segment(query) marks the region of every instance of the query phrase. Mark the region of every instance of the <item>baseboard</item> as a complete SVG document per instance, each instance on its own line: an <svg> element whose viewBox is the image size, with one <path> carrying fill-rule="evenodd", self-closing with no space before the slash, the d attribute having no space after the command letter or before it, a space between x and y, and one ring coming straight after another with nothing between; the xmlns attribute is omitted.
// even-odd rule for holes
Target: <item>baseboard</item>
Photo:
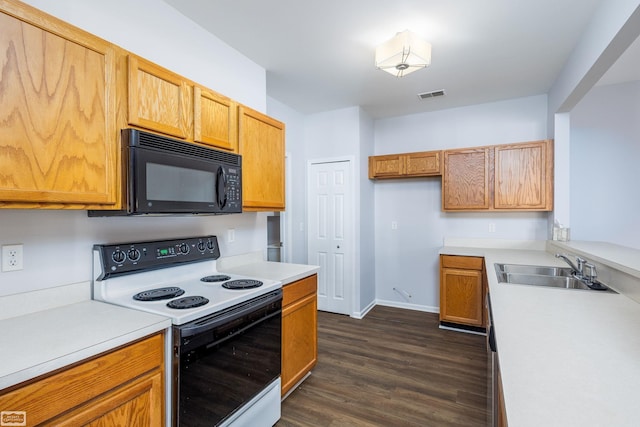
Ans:
<svg viewBox="0 0 640 427"><path fill-rule="evenodd" d="M369 311L375 307L376 303L376 301L372 301L366 308L359 312L354 312L351 316L352 318L359 319L363 319Z"/></svg>
<svg viewBox="0 0 640 427"><path fill-rule="evenodd" d="M381 300L377 299L374 305L388 306L389 307L400 308L418 311L433 313L439 313L439 307L427 306L415 304L405 303L394 301L385 300Z"/></svg>

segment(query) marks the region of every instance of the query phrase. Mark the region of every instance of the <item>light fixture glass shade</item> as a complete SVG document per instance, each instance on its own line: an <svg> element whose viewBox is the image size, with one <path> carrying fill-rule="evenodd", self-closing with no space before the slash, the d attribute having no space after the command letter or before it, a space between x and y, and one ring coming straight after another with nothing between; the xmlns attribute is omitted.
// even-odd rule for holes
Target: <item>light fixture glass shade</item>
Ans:
<svg viewBox="0 0 640 427"><path fill-rule="evenodd" d="M405 30L386 42L378 46L375 53L375 63L377 68L387 72L397 77L402 77L408 74L430 65L431 61L431 44L421 39L412 32Z"/></svg>

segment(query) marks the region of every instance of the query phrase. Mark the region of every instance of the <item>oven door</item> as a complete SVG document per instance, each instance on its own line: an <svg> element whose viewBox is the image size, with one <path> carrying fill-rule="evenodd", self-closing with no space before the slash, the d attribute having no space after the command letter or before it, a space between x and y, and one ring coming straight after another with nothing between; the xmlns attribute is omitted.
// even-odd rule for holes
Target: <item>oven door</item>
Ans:
<svg viewBox="0 0 640 427"><path fill-rule="evenodd" d="M212 214L241 212L241 156L130 129L124 131L129 144L128 159L128 201L130 213L140 214L167 213L199 213Z"/></svg>
<svg viewBox="0 0 640 427"><path fill-rule="evenodd" d="M218 426L245 409L245 405L280 377L281 365L281 318L282 290L277 290L204 318L182 325L174 326L174 358L173 417L175 426Z"/></svg>

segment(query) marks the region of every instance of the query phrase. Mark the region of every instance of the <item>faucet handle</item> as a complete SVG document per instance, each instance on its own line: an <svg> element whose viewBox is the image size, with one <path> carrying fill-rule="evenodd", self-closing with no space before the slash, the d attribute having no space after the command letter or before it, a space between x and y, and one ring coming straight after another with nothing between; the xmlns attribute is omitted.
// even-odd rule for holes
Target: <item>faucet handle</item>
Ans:
<svg viewBox="0 0 640 427"><path fill-rule="evenodd" d="M578 256L576 256L576 260L578 269L578 273L582 275L584 274L584 266L588 264L586 260Z"/></svg>
<svg viewBox="0 0 640 427"><path fill-rule="evenodd" d="M589 263L585 263L584 266L586 270L585 274L584 275L586 279L590 282L594 282L596 280L597 276L596 266L593 264Z"/></svg>

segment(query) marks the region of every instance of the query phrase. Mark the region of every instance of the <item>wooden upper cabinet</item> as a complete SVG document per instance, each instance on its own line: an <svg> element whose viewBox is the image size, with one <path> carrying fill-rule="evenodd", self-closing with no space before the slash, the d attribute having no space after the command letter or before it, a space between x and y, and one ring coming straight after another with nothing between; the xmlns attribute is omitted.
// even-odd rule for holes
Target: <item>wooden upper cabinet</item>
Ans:
<svg viewBox="0 0 640 427"><path fill-rule="evenodd" d="M490 208L490 169L492 150L488 147L467 149L451 150L444 151L444 161L442 203L443 210L474 210Z"/></svg>
<svg viewBox="0 0 640 427"><path fill-rule="evenodd" d="M552 204L553 181L552 172L552 145L550 140L527 143L495 146L495 176L494 209L551 210Z"/></svg>
<svg viewBox="0 0 640 427"><path fill-rule="evenodd" d="M285 171L284 167L285 149L285 128L284 124L272 118L242 105L239 109L239 152L242 156L242 185L243 209L247 210L278 211L285 209Z"/></svg>
<svg viewBox="0 0 640 427"><path fill-rule="evenodd" d="M128 124L184 139L191 139L192 135L193 111L192 99L193 93L193 86L180 76L153 63L130 53L129 57L128 104Z"/></svg>
<svg viewBox="0 0 640 427"><path fill-rule="evenodd" d="M19 2L0 1L0 132L0 207L84 208L88 205L114 205L119 197L117 178L119 166L118 133L115 122L116 100L115 87L116 71L116 50L109 43Z"/></svg>
<svg viewBox="0 0 640 427"><path fill-rule="evenodd" d="M195 86L194 89L194 141L234 152L238 152L238 131L237 104L228 98L211 91Z"/></svg>
<svg viewBox="0 0 640 427"><path fill-rule="evenodd" d="M399 154L391 154L391 155L369 156L369 179L398 178L402 177L404 170L404 158Z"/></svg>
<svg viewBox="0 0 640 427"><path fill-rule="evenodd" d="M492 210L551 211L553 206L553 140L538 141L455 150L444 151L444 164L442 202L443 210L448 211L475 210Z"/></svg>
<svg viewBox="0 0 640 427"><path fill-rule="evenodd" d="M405 156L405 176L408 177L435 176L441 175L441 151L432 151L430 152L425 152L407 153Z"/></svg>
<svg viewBox="0 0 640 427"><path fill-rule="evenodd" d="M375 179L406 178L416 177L437 176L441 175L441 151L430 151L428 152L420 152L372 156L369 157L369 179Z"/></svg>

